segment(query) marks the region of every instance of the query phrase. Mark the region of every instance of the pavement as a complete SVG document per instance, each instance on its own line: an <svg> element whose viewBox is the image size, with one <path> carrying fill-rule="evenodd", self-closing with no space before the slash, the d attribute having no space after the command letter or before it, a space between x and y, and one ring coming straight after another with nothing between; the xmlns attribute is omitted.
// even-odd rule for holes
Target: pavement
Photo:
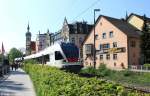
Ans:
<svg viewBox="0 0 150 96"><path fill-rule="evenodd" d="M8 77L2 80L1 78L0 83L0 96L36 96L35 90L34 89L33 84L28 74L26 74L23 70L19 68L20 69L18 69L15 71L10 71L10 74L7 76Z"/></svg>

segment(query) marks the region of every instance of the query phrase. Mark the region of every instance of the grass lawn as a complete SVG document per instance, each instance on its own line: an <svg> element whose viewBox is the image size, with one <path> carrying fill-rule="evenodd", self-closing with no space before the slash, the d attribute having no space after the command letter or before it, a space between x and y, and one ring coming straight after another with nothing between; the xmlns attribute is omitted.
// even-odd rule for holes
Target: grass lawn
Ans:
<svg viewBox="0 0 150 96"><path fill-rule="evenodd" d="M150 89L150 73L145 73L133 72L129 72L129 75L126 76L125 74L128 74L126 72L122 71L118 72L113 72L109 75L108 76L104 76L105 79L107 79L111 80L125 84L136 85L136 86L145 87L149 87Z"/></svg>
<svg viewBox="0 0 150 96"><path fill-rule="evenodd" d="M113 81L118 82L124 85L131 85L139 87L145 87L150 89L150 73L146 72L148 73L144 72L132 72L127 70L121 71L116 71L108 69L106 67L102 65L99 69L89 68L81 70L81 73L84 74L92 74L97 76L97 77Z"/></svg>

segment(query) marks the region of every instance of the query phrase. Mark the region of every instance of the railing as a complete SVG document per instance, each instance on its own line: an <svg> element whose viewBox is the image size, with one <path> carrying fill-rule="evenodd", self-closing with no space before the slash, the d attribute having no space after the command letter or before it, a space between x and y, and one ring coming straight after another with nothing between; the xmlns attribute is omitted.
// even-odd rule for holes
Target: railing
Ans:
<svg viewBox="0 0 150 96"><path fill-rule="evenodd" d="M146 72L150 72L150 67L146 67L142 65L130 65L129 68L131 71L137 71Z"/></svg>
<svg viewBox="0 0 150 96"><path fill-rule="evenodd" d="M9 72L9 65L3 65L5 66L0 65L0 77L1 77Z"/></svg>

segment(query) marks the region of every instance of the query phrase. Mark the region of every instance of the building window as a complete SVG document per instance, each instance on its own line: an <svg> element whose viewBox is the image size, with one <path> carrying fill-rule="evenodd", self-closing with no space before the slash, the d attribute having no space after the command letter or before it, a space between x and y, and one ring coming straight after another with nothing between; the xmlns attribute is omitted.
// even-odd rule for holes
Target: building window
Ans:
<svg viewBox="0 0 150 96"><path fill-rule="evenodd" d="M103 44L103 48L109 49L110 48L110 44L109 43L107 44Z"/></svg>
<svg viewBox="0 0 150 96"><path fill-rule="evenodd" d="M114 66L116 66L116 62L114 62Z"/></svg>
<svg viewBox="0 0 150 96"><path fill-rule="evenodd" d="M55 51L55 60L59 60L63 59L63 57L60 51Z"/></svg>
<svg viewBox="0 0 150 96"><path fill-rule="evenodd" d="M103 55L100 55L100 60L103 60Z"/></svg>
<svg viewBox="0 0 150 96"><path fill-rule="evenodd" d="M107 54L106 57L107 60L110 60L110 54Z"/></svg>
<svg viewBox="0 0 150 96"><path fill-rule="evenodd" d="M85 44L85 53L91 55L93 52L93 45L91 44Z"/></svg>
<svg viewBox="0 0 150 96"><path fill-rule="evenodd" d="M103 39L106 39L106 33L103 33L102 36Z"/></svg>
<svg viewBox="0 0 150 96"><path fill-rule="evenodd" d="M136 42L135 41L131 41L131 47L136 47Z"/></svg>
<svg viewBox="0 0 150 96"><path fill-rule="evenodd" d="M123 69L125 69L124 63L121 63L122 70Z"/></svg>
<svg viewBox="0 0 150 96"><path fill-rule="evenodd" d="M75 43L75 38L72 38L72 43Z"/></svg>
<svg viewBox="0 0 150 96"><path fill-rule="evenodd" d="M102 50L102 44L100 44L99 49L100 50Z"/></svg>
<svg viewBox="0 0 150 96"><path fill-rule="evenodd" d="M117 42L113 42L113 47L117 47Z"/></svg>
<svg viewBox="0 0 150 96"><path fill-rule="evenodd" d="M109 34L109 37L112 38L113 36L113 32L112 30Z"/></svg>
<svg viewBox="0 0 150 96"><path fill-rule="evenodd" d="M79 38L79 42L81 45L82 41L83 41L81 37Z"/></svg>
<svg viewBox="0 0 150 96"><path fill-rule="evenodd" d="M110 49L110 44L106 44L108 49L109 47Z"/></svg>
<svg viewBox="0 0 150 96"><path fill-rule="evenodd" d="M113 54L113 59L116 60L117 58L117 54Z"/></svg>
<svg viewBox="0 0 150 96"><path fill-rule="evenodd" d="M95 40L99 39L98 38L98 34L95 35Z"/></svg>

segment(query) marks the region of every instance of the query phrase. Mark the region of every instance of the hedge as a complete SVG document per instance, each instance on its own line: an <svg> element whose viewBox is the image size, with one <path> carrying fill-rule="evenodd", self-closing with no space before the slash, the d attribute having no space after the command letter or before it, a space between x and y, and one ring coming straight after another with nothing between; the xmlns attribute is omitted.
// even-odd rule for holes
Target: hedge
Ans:
<svg viewBox="0 0 150 96"><path fill-rule="evenodd" d="M68 73L64 71L52 67L39 65L33 64L26 64L24 67L24 69L30 76L34 84L35 89L37 94L37 96L145 96L146 94L139 93L131 90L127 90L123 87L120 85L116 84L113 82L109 82L96 78L97 77L91 78L80 77L77 75L72 73Z"/></svg>

